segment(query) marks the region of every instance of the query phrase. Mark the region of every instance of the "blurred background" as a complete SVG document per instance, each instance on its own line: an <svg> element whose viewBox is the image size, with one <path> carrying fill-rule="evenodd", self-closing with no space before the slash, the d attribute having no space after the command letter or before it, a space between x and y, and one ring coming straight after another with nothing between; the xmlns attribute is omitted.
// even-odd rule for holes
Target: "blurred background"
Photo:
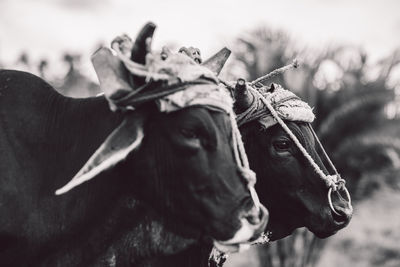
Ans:
<svg viewBox="0 0 400 267"><path fill-rule="evenodd" d="M102 45L108 45L115 36L124 33L134 36L143 24L150 20L159 26L153 43L156 48L166 45L174 49L184 46L200 47L204 60L223 46L229 47L233 53L223 74L226 79L244 78L253 80L298 58L301 63L301 68L287 72L273 81L296 92L313 107L317 117L314 126L328 153L344 178L352 195L355 210L353 219L348 227L334 236L324 240L317 239L305 229L299 229L292 236L267 245L255 247L244 253L230 256L226 266L247 266L296 267L307 266L334 267L400 266L400 135L400 2L396 0L337 0L265 1L257 0L235 1L191 1L169 0L160 1L98 0L0 0L0 68L20 69L34 73L44 78L63 94L75 97L91 96L100 92L90 61L90 55Z"/></svg>

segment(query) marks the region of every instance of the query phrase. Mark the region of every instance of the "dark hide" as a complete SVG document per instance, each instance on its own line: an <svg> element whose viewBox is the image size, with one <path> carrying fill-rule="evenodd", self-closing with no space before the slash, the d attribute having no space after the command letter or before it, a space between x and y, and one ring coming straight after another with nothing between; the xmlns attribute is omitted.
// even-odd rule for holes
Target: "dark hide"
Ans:
<svg viewBox="0 0 400 267"><path fill-rule="evenodd" d="M114 259L114 249L125 249L124 254L128 262L140 261L140 257L145 258L176 253L204 235L223 240L231 237L240 225L238 221L239 215L250 210L252 204L244 179L239 176L234 164L230 143L230 128L228 116L199 107L195 107L168 115L161 115L151 107L145 110L147 118L144 128L146 134L141 147L124 162L62 196L55 196L54 191L69 181L102 142L122 121L124 115L111 112L105 98L74 99L61 96L42 80L30 74L14 71L0 71L0 262L2 266L108 266ZM188 238L179 243L174 242L176 235ZM145 206L136 200L142 200L152 206L154 212ZM161 232L160 225L165 226L169 232ZM178 137L178 130L183 128L187 129ZM177 158L173 158L172 151L176 151ZM196 136L188 134L192 129ZM153 244L145 242L152 239Z"/></svg>

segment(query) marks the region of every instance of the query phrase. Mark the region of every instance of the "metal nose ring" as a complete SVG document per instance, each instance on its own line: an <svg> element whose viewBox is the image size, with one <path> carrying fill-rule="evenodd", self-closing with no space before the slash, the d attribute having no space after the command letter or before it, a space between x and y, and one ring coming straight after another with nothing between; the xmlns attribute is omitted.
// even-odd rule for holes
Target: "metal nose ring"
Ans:
<svg viewBox="0 0 400 267"><path fill-rule="evenodd" d="M341 214L340 214L336 211L334 207L331 199L332 187L330 187L328 191L328 202L331 209L336 215L341 216ZM343 187L344 192L345 190L347 201L348 199L349 205L351 208L351 198L349 193L346 187L344 185Z"/></svg>

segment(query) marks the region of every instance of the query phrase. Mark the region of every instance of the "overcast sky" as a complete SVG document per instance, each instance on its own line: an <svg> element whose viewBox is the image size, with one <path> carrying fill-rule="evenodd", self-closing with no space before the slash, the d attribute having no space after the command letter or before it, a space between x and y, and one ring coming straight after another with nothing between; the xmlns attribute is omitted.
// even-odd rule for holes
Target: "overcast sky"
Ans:
<svg viewBox="0 0 400 267"><path fill-rule="evenodd" d="M67 50L89 55L100 41L108 42L115 36L124 32L134 36L142 25L150 20L158 25L155 40L155 46L170 42L174 42L183 45L199 47L205 55L209 55L224 45L229 46L233 38L243 32L260 25L265 25L285 30L304 45L320 47L331 43L360 45L374 58L388 55L395 48L400 47L400 0L276 0L272 1L260 0L235 1L231 0L207 0L195 1L181 0L143 1L129 0L0 0L0 59L7 62L14 59L23 50L28 51L34 58L59 56L61 51Z"/></svg>

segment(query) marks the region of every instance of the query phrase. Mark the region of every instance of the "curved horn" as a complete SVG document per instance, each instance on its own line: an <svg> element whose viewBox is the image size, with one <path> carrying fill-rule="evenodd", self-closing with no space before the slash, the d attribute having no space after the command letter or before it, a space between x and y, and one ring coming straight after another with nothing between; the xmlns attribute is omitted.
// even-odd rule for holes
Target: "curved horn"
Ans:
<svg viewBox="0 0 400 267"><path fill-rule="evenodd" d="M238 79L236 84L234 93L235 101L235 112L237 113L241 113L248 109L253 102L254 100L254 96L249 92L247 88L246 81L243 79Z"/></svg>
<svg viewBox="0 0 400 267"><path fill-rule="evenodd" d="M131 60L138 63L143 64L145 64L146 55L151 49L151 44L154 32L156 28L155 24L151 22L148 22L141 30L137 36L137 37L132 48L131 55Z"/></svg>
<svg viewBox="0 0 400 267"><path fill-rule="evenodd" d="M218 76L222 69L225 64L231 53L231 51L227 48L225 47L222 49L214 55L205 61L202 65L208 68L212 71Z"/></svg>
<svg viewBox="0 0 400 267"><path fill-rule="evenodd" d="M64 186L56 191L55 194L58 195L65 193L77 186L87 181L92 179L100 173L112 167L126 158L128 154L139 147L144 137L143 126L144 117L141 115L134 116L133 114L126 117L119 127L112 132L98 149L94 153L76 175Z"/></svg>
<svg viewBox="0 0 400 267"><path fill-rule="evenodd" d="M138 35L133 45L131 52L131 60L137 63L144 64L146 63L146 56L151 50L151 45L154 32L156 28L155 24L149 21L141 30ZM129 75L130 78L129 81L133 88L137 87L144 84L145 78L140 77L136 77L132 75Z"/></svg>

